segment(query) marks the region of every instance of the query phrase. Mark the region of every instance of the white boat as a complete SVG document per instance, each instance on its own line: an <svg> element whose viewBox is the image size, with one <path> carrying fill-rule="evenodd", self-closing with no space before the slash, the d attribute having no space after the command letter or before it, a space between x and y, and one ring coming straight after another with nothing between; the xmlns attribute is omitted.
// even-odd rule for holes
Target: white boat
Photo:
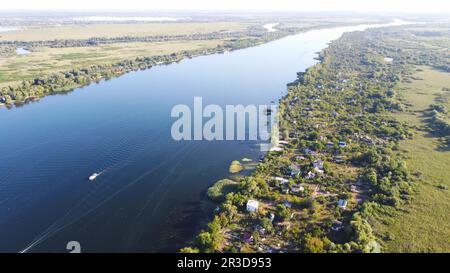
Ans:
<svg viewBox="0 0 450 273"><path fill-rule="evenodd" d="M90 181L94 181L99 175L98 173L93 173L95 174L92 174L89 178Z"/></svg>

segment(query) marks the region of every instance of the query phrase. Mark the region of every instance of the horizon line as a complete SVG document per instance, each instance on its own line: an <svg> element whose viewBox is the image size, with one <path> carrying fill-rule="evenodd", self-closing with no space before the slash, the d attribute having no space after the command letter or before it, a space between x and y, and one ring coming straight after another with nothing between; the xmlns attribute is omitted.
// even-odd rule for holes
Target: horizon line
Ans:
<svg viewBox="0 0 450 273"><path fill-rule="evenodd" d="M133 12L135 13L158 12L183 12L187 13L189 12L193 13L197 12L202 13L206 12L225 13L265 13L313 13L318 14L322 13L333 14L351 13L364 14L385 15L398 14L419 15L422 14L445 15L450 14L450 11L428 11L424 12L412 11L373 11L351 10L297 10L275 9L166 9L162 8L156 9L57 9L43 9L39 8L31 9L0 9L0 13L3 12L55 12L53 13L62 12L103 12L105 13L110 12L129 13Z"/></svg>

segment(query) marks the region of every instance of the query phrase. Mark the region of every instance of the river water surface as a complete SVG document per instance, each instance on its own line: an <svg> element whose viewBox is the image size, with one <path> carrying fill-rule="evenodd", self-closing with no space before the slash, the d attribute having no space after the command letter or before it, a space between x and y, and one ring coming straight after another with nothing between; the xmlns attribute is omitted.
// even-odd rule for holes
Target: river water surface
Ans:
<svg viewBox="0 0 450 273"><path fill-rule="evenodd" d="M18 108L0 110L0 251L66 252L67 241L79 241L83 252L175 252L200 229L215 208L205 200L206 189L218 179L226 178L230 162L244 157L256 159L261 155L255 142L235 141L209 142L205 141L179 142L172 140L170 127L174 121L170 116L171 108L177 104L192 105L194 96L202 96L204 104L268 104L279 99L286 91L286 84L296 79L296 73L316 64L316 53L326 47L329 42L340 37L346 31L363 30L369 26L358 26L313 31L288 37L259 46L229 53L198 57L175 64L155 67L149 70L130 73L118 78L81 88L65 95L50 96ZM102 172L94 183L87 179L93 172Z"/></svg>

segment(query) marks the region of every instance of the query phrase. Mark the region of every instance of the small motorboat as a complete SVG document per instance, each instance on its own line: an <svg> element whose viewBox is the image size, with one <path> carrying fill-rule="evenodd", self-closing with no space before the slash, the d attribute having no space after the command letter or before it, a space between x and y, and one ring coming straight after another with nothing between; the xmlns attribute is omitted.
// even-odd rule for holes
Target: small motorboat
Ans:
<svg viewBox="0 0 450 273"><path fill-rule="evenodd" d="M92 174L89 178L89 181L93 181L100 175L97 173Z"/></svg>

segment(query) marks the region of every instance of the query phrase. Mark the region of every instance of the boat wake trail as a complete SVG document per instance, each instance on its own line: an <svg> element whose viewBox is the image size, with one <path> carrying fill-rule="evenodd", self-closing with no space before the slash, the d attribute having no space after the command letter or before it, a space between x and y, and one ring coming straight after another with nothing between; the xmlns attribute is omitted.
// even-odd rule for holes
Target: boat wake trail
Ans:
<svg viewBox="0 0 450 273"><path fill-rule="evenodd" d="M31 242L27 247L20 251L22 254L28 252L40 244L44 242L62 230L74 224L94 211L126 190L144 180L145 178L159 170L170 162L174 162L186 153L190 153L191 149L191 145L184 145L165 160L154 166L140 176L125 184L121 181L117 181L114 183L108 183L108 181L100 181L103 183L94 183L95 187L85 197L70 208L65 215L61 217L51 225ZM127 165L127 163L132 162L134 158L130 158L122 162L117 162L103 170L99 175L104 175L106 180L109 172L113 172ZM150 144L154 147L155 143Z"/></svg>

